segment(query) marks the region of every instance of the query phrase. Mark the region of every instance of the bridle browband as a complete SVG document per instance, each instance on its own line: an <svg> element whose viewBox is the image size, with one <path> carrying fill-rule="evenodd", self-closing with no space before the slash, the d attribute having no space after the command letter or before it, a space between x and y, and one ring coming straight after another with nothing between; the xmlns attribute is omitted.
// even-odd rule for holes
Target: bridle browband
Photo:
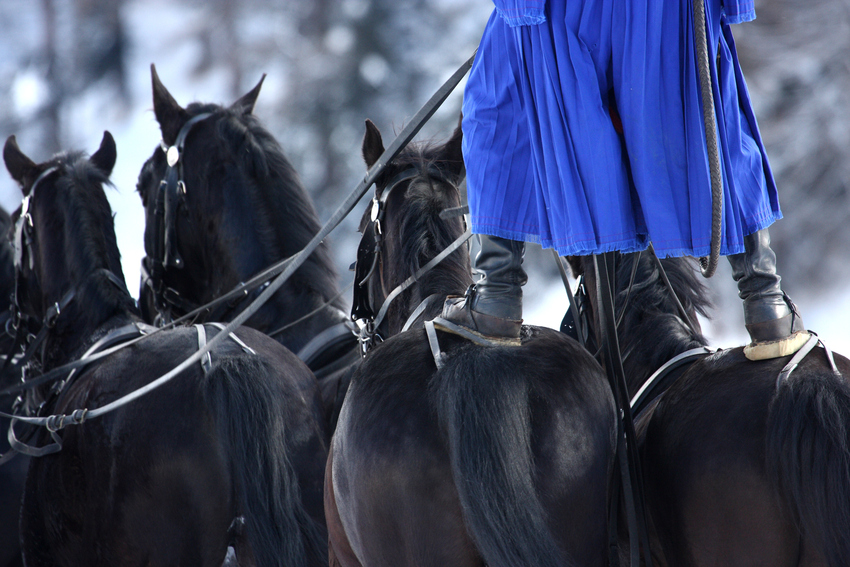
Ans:
<svg viewBox="0 0 850 567"><path fill-rule="evenodd" d="M164 177L160 182L154 206L153 247L153 258L146 256L142 259L142 272L145 284L152 289L156 309L164 318L171 319L171 308L175 306L187 312L191 311L194 306L174 289L167 286L164 280L165 270L169 268L183 269L184 263L177 246L177 214L186 194L182 157L186 139L194 126L213 114L209 112L195 115L182 126L173 145L167 146L161 140L160 147L166 157L167 169Z"/></svg>

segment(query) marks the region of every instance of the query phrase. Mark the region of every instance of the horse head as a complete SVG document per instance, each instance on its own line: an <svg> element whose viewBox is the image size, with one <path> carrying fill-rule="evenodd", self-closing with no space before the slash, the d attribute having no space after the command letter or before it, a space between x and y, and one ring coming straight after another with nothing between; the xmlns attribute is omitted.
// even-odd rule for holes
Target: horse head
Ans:
<svg viewBox="0 0 850 567"><path fill-rule="evenodd" d="M269 266L300 251L320 228L316 212L298 177L276 140L252 114L263 80L230 106L194 103L183 109L161 82L152 65L154 111L162 133L162 141L140 171L137 188L146 212L144 277L141 296L166 319L183 314L226 293ZM332 297L337 278L326 245L322 246L248 325L269 332L281 322L294 320ZM227 320L229 312L217 314L218 319ZM299 345L280 341L295 350Z"/></svg>
<svg viewBox="0 0 850 567"><path fill-rule="evenodd" d="M353 312L353 317L373 320L391 291L439 254L464 233L464 224L459 215L445 215L447 211L460 208L461 200L458 187L464 173L461 149L462 132L459 126L445 144L410 146L387 166L376 182L374 198L361 219L360 231L363 235L358 251ZM411 313L425 300L432 296L438 297L431 308L441 309L446 294L462 293L472 281L470 272L468 250L462 246L400 295L388 309L382 336L386 337L398 333ZM381 135L377 127L367 119L362 151L367 168L373 166L384 151Z"/></svg>
<svg viewBox="0 0 850 567"><path fill-rule="evenodd" d="M116 149L111 133L105 132L99 149L90 158L79 152L60 153L44 163L36 164L20 150L13 135L7 140L4 149L4 160L11 175L20 185L24 199L21 206L13 215L15 246L14 254L15 282L14 302L19 319L29 319L49 328L45 359L60 360L71 356L80 343L111 318L134 316L135 305L126 288L114 228L112 212L103 189L115 163Z"/></svg>

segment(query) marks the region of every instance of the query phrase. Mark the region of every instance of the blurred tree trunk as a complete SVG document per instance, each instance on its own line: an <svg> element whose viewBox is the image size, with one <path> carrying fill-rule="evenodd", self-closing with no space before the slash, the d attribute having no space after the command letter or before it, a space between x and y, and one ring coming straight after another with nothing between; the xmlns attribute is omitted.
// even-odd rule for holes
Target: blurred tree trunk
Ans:
<svg viewBox="0 0 850 567"><path fill-rule="evenodd" d="M61 75L59 71L57 45L57 18L54 0L42 0L42 7L44 14L44 57L47 69L46 78L49 88L49 99L44 109L45 128L44 145L47 152L51 154L59 151L61 147L60 114L61 105L65 94Z"/></svg>
<svg viewBox="0 0 850 567"><path fill-rule="evenodd" d="M83 91L102 78L108 78L112 80L119 94L126 103L128 96L126 70L127 38L121 15L124 0L75 0L74 6L76 23L73 84L74 92Z"/></svg>

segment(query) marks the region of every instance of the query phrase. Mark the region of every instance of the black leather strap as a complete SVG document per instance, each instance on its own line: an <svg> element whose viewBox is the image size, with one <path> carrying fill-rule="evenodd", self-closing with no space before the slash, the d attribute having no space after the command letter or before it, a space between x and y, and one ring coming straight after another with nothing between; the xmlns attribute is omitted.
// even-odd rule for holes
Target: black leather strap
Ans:
<svg viewBox="0 0 850 567"><path fill-rule="evenodd" d="M644 566L651 567L652 563L646 521L642 479L637 448L637 438L634 428L616 329L614 298L615 253L605 253L593 257L597 286L596 292L602 352L606 370L618 408L618 421L623 424L617 428L621 433L618 439L618 461L626 510L626 517L630 538L630 560L633 567L640 565L641 547L644 551ZM612 501L611 506L619 506L618 501ZM617 529L615 524L608 529Z"/></svg>

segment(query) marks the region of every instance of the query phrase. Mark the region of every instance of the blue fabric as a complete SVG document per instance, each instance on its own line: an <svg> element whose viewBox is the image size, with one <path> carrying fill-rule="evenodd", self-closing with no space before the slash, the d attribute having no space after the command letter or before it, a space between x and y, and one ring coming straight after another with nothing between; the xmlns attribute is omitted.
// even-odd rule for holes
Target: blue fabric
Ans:
<svg viewBox="0 0 850 567"><path fill-rule="evenodd" d="M494 0L496 11L505 21L509 26L513 27L525 25L534 25L545 22L544 6L547 0Z"/></svg>
<svg viewBox="0 0 850 567"><path fill-rule="evenodd" d="M738 24L754 20L756 16L754 2L754 0L724 0L722 8L725 23L730 24Z"/></svg>
<svg viewBox="0 0 850 567"><path fill-rule="evenodd" d="M711 191L694 46L691 3L674 0L627 2L620 0L551 0L545 7L546 23L512 28L495 10L488 23L465 90L463 109L464 154L472 231L554 247L561 255L580 255L617 250L627 252L645 249L651 240L659 256L708 255L710 242ZM721 0L706 0L710 55L724 180L723 255L743 252L743 237L781 218L775 183L768 163L728 25L721 23Z"/></svg>

